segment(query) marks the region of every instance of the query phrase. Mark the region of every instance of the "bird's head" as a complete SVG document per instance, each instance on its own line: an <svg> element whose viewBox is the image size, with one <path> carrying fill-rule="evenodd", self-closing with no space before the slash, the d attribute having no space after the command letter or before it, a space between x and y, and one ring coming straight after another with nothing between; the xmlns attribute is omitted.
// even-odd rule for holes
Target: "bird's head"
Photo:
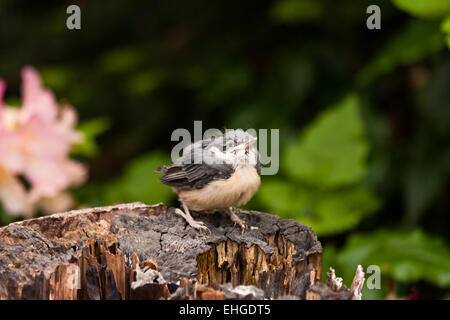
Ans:
<svg viewBox="0 0 450 320"><path fill-rule="evenodd" d="M258 162L258 152L256 148L257 137L251 137L247 141L229 149L226 153L229 153L233 160L234 167L237 168L249 166L253 166L256 167Z"/></svg>
<svg viewBox="0 0 450 320"><path fill-rule="evenodd" d="M222 163L233 166L236 169L252 166L258 169L260 164L259 161L259 155L256 146L257 138L248 133L239 129L237 130L231 130L227 132L222 136L207 145L204 152L204 159L206 163Z"/></svg>

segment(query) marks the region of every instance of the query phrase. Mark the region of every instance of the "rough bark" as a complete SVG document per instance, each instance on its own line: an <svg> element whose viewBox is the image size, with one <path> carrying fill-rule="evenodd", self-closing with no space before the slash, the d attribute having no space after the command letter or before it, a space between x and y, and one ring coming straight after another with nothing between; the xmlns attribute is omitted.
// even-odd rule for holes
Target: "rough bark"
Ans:
<svg viewBox="0 0 450 320"><path fill-rule="evenodd" d="M163 205L145 205L141 203L119 205L79 210L14 223L0 229L0 299L244 299L280 298L284 296L305 299L309 285L320 282L322 246L311 228L291 220L282 220L276 216L265 213L241 210L237 214L252 227L242 235L239 228L233 225L226 212L217 212L211 215L200 215L196 218L206 223L212 234L201 233L187 226L184 220Z"/></svg>

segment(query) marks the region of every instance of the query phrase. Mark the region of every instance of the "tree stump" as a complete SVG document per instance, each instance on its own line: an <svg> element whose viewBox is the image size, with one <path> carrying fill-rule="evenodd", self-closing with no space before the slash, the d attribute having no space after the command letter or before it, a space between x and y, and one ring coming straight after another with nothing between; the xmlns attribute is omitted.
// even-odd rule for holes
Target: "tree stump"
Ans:
<svg viewBox="0 0 450 320"><path fill-rule="evenodd" d="M233 225L226 212L218 212L208 215L200 215L195 218L202 221L210 228L211 234L202 233L187 226L183 219L162 204L155 205L127 204L78 210L13 223L0 229L0 299L249 299L278 298L287 296L305 299L308 287L320 281L322 247L312 229L293 220L283 220L274 215L260 212L239 210L237 214L247 222L249 229L242 234L240 228Z"/></svg>

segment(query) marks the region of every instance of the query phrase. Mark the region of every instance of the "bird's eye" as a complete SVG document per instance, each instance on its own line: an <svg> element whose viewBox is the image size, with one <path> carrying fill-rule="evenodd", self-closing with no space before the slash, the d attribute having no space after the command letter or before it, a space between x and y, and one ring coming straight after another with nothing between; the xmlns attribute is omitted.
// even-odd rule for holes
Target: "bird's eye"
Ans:
<svg viewBox="0 0 450 320"><path fill-rule="evenodd" d="M245 151L245 155L248 155L249 154L249 150L247 148Z"/></svg>

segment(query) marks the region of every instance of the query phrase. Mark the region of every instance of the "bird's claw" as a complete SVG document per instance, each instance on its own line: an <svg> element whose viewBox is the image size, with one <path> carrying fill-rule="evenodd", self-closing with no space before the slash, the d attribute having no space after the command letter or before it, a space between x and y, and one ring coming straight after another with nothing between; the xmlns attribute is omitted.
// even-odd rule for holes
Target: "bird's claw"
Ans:
<svg viewBox="0 0 450 320"><path fill-rule="evenodd" d="M235 224L237 223L240 227L242 231L241 230L241 234L245 234L244 233L247 228L247 226L245 222L241 220L239 221L241 222L235 222Z"/></svg>
<svg viewBox="0 0 450 320"><path fill-rule="evenodd" d="M247 225L243 220L239 219L233 219L232 221L234 222L234 226L238 225L241 229L243 234L246 229L247 229Z"/></svg>
<svg viewBox="0 0 450 320"><path fill-rule="evenodd" d="M242 235L247 228L246 222L241 219L233 212L232 208L230 208L228 209L230 216L231 220L233 221L236 226L237 223L240 227L242 231Z"/></svg>
<svg viewBox="0 0 450 320"><path fill-rule="evenodd" d="M211 232L204 222L200 221L191 221L193 222L188 222L191 227L197 230L201 231L205 231L210 234Z"/></svg>
<svg viewBox="0 0 450 320"><path fill-rule="evenodd" d="M205 223L201 221L197 221L193 219L188 210L185 211L187 212L184 212L180 209L176 208L175 210L175 214L176 213L185 219L186 222L193 228L200 231L204 230L205 231L210 234L211 233L209 229L205 224Z"/></svg>

